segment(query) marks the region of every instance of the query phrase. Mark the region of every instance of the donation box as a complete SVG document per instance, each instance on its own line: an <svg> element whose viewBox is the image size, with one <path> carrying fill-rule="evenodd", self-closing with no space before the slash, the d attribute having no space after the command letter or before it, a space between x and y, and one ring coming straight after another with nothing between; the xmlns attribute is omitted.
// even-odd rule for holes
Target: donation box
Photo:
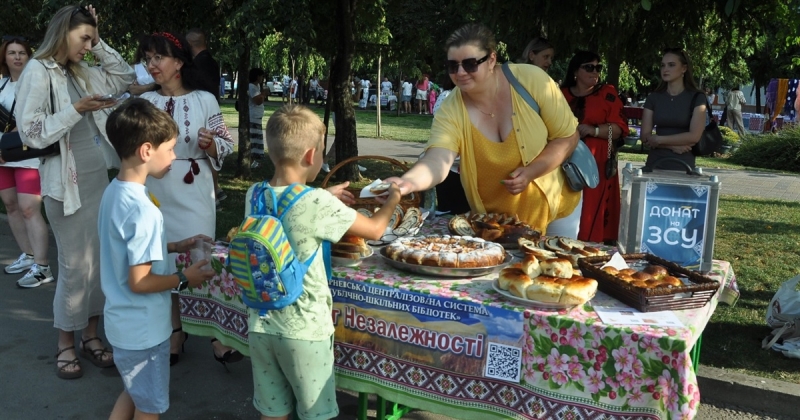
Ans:
<svg viewBox="0 0 800 420"><path fill-rule="evenodd" d="M720 186L718 176L703 176L701 168L692 174L680 171L655 170L650 173L643 173L641 169L634 169L629 162L622 171L623 183L621 189L621 216L619 232L619 249L624 253L650 253L689 269L705 272L711 271L713 254Z"/></svg>

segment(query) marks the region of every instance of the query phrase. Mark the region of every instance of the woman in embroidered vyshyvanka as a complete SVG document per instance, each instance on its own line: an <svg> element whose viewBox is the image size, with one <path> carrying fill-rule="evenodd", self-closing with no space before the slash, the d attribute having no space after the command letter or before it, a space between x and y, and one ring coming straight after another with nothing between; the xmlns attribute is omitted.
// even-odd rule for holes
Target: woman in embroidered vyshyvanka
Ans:
<svg viewBox="0 0 800 420"><path fill-rule="evenodd" d="M141 97L151 102L171 115L178 124L179 132L175 150L176 158L169 173L161 179L149 178L146 184L150 193L160 202L160 209L163 213L167 240L172 241L198 234L214 237L216 224L216 211L212 169L220 171L225 157L233 151L233 141L223 120L220 108L213 95L200 89L198 84L201 78L193 62L187 41L181 37L171 33L161 32L143 38L140 47L144 53L147 69L160 87L157 91L143 93ZM171 365L179 361L179 351L187 338L181 327L178 296L174 293L172 312L173 333L171 337ZM214 357L221 362L231 362L241 360L243 355L213 339ZM169 259L174 270L176 254Z"/></svg>
<svg viewBox="0 0 800 420"><path fill-rule="evenodd" d="M100 97L107 94L118 95L134 81L135 73L122 57L99 38L94 7L68 6L59 10L50 21L43 42L21 75L18 86L16 116L22 141L30 147L43 148L57 142L60 154L42 159L39 169L46 213L54 234L58 249L58 278L54 300L54 325L59 331L55 369L58 377L68 379L81 377L83 373L75 347L74 331L82 330L80 353L98 367L113 367L114 363L112 351L105 348L97 334L97 327L105 302L100 284L98 218L99 207L103 192L109 182L107 168L119 165L116 153L107 139L105 128L107 113L104 109L115 105L115 101L101 101ZM89 50L102 66L91 66L82 59Z"/></svg>

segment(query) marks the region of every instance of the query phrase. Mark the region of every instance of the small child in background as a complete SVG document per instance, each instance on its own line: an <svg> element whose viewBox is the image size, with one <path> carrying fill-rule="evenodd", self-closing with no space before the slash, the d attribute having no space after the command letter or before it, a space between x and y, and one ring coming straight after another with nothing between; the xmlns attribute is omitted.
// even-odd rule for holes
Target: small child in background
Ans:
<svg viewBox="0 0 800 420"><path fill-rule="evenodd" d="M261 419L288 419L294 409L302 419L326 419L338 416L334 379L332 299L322 252L317 252L303 280L303 292L296 302L282 309L269 311L267 317L261 318L258 310L249 309L249 339L254 385L254 406L262 415ZM348 182L326 189L315 189L302 196L287 212L283 219L283 227L298 260L305 261L321 248L324 241L337 242L346 233L369 239L380 239L401 196L398 188L392 183L385 203L370 219L345 205L342 201L352 201L352 195L345 190ZM304 184L315 179L322 166L325 127L319 117L306 107L288 105L278 110L269 118L266 128L266 140L270 158L275 166L275 175L269 182L269 186L278 197L293 184ZM254 185L247 192L245 216L251 214ZM272 211L274 204L270 194L263 194L265 210Z"/></svg>
<svg viewBox="0 0 800 420"><path fill-rule="evenodd" d="M168 252L188 252L198 239L210 241L208 237L200 235L174 243L167 243L161 213L148 195L144 184L148 176L160 178L166 174L175 158L174 148L178 131L177 125L169 115L144 99L133 99L123 104L109 116L106 126L108 137L122 161L120 171L105 190L100 206L98 222L101 250L101 286L106 298L104 310L106 335L113 348L116 366L123 380L124 388L113 409L109 419L156 419L169 408L169 338L172 331L170 291L199 286L214 275L214 271L201 269L209 262L203 259L182 272L166 274Z"/></svg>

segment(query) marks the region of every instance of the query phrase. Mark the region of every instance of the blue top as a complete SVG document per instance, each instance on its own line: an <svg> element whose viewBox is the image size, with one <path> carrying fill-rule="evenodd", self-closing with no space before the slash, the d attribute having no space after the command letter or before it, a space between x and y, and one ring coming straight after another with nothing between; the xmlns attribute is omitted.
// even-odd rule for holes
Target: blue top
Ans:
<svg viewBox="0 0 800 420"><path fill-rule="evenodd" d="M100 253L101 285L106 298L104 313L106 338L115 347L128 350L140 350L153 347L168 339L171 333L171 308L170 291L143 294L131 292L128 281L129 267L152 262L151 272L157 274L167 274L167 245L162 214L149 198L144 185L114 179L105 190L99 210L98 227L101 249Z"/></svg>

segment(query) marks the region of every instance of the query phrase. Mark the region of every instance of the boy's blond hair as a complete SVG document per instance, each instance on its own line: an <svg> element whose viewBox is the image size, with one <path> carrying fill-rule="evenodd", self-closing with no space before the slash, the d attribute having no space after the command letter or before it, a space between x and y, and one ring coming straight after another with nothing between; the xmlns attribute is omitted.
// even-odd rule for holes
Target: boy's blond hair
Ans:
<svg viewBox="0 0 800 420"><path fill-rule="evenodd" d="M305 106L292 104L283 106L276 111L269 119L266 128L266 140L268 153L274 164L299 163L307 149L319 147L322 137L326 131L323 123L315 113Z"/></svg>

